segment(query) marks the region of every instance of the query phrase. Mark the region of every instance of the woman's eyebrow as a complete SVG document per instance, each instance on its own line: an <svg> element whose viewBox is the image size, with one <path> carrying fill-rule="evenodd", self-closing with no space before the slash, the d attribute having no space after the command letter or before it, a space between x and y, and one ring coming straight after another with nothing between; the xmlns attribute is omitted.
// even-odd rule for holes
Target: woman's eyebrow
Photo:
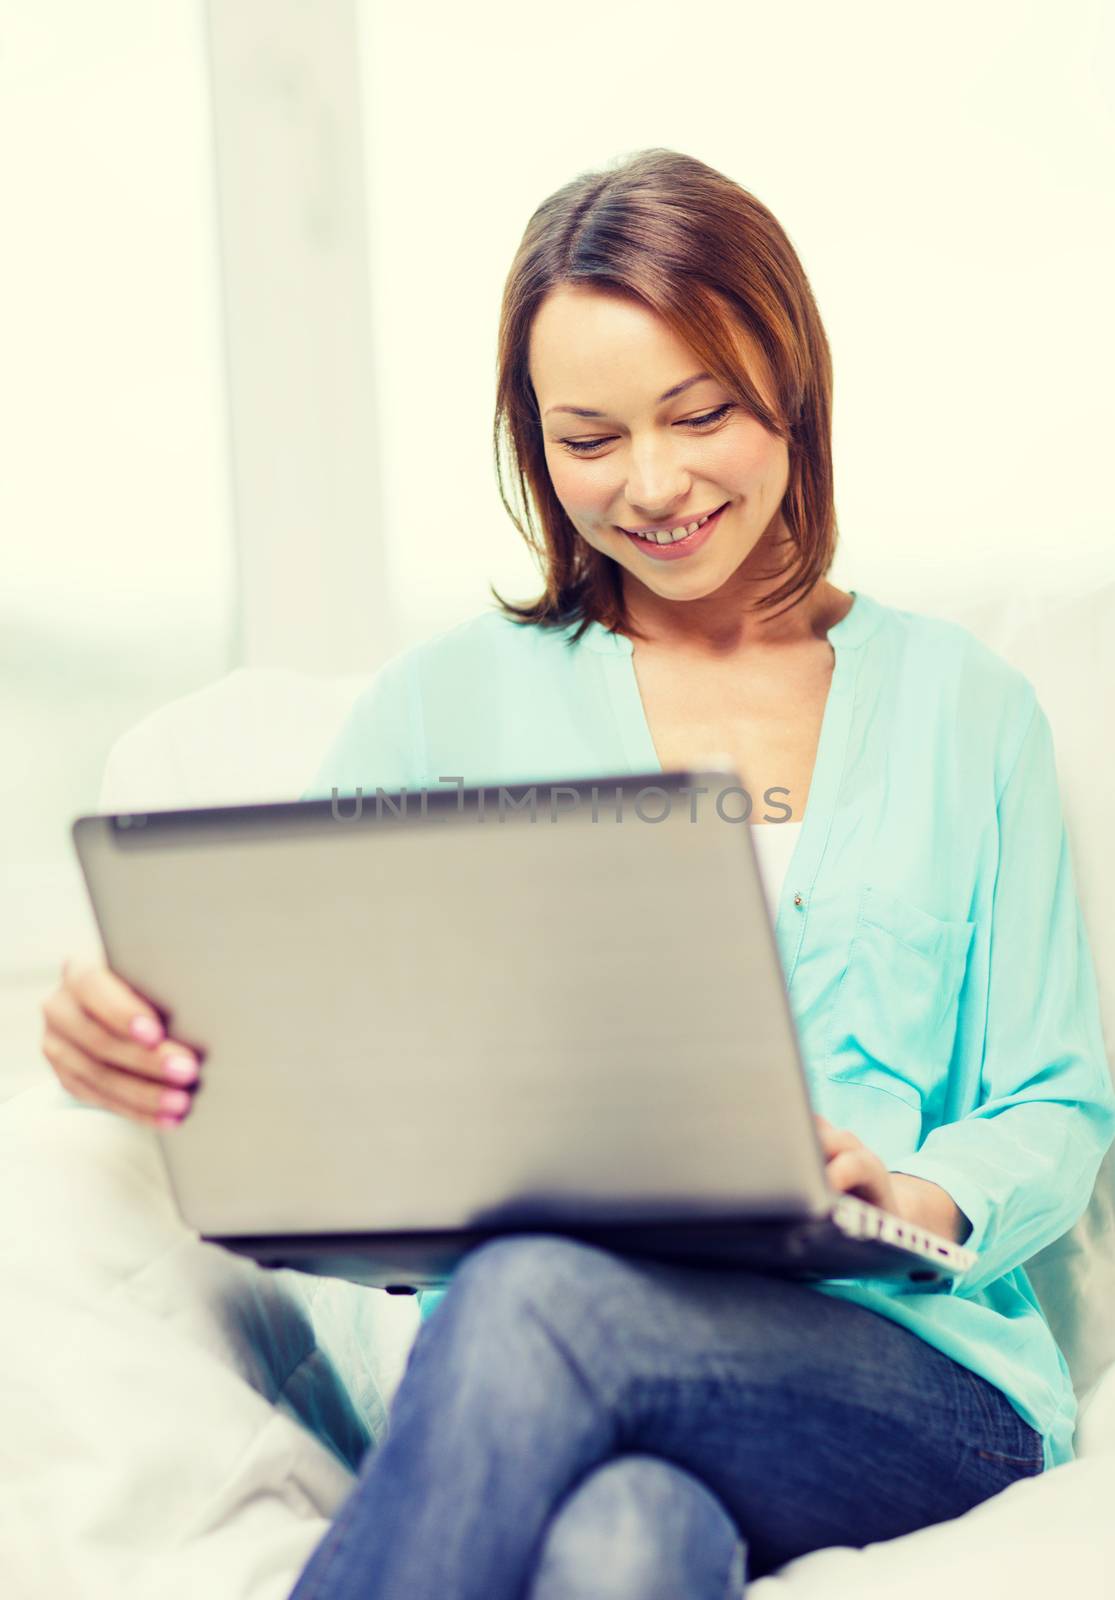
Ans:
<svg viewBox="0 0 1115 1600"><path fill-rule="evenodd" d="M676 396L691 386L712 376L706 372L701 372L677 384L658 397L658 403L662 403ZM566 412L582 417L593 418L604 417L606 413L586 408L569 405L548 407L545 416L555 411Z"/></svg>

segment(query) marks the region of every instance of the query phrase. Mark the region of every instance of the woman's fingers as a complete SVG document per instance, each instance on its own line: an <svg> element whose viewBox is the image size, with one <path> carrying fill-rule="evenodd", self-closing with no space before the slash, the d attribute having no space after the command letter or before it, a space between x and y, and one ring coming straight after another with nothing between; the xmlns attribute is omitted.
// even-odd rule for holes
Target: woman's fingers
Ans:
<svg viewBox="0 0 1115 1600"><path fill-rule="evenodd" d="M162 1126L176 1125L189 1106L189 1092L184 1089L171 1088L97 1061L54 1033L48 1033L43 1042L43 1051L62 1085L78 1099L153 1125Z"/></svg>
<svg viewBox="0 0 1115 1600"><path fill-rule="evenodd" d="M63 986L53 992L42 1005L42 1013L47 1032L52 1032L84 1052L102 1061L144 1077L156 1077L160 1075L159 1057L153 1050L135 1041L112 1032L80 1003L74 986Z"/></svg>
<svg viewBox="0 0 1115 1600"><path fill-rule="evenodd" d="M849 1130L836 1128L819 1114L815 1113L825 1160L825 1178L832 1188L843 1193L849 1193L894 1214L900 1214L900 1205L893 1175L879 1156Z"/></svg>
<svg viewBox="0 0 1115 1600"><path fill-rule="evenodd" d="M826 1157L834 1156L842 1151L862 1148L861 1141L849 1130L836 1128L823 1117L815 1113L815 1119L818 1125L822 1147Z"/></svg>
<svg viewBox="0 0 1115 1600"><path fill-rule="evenodd" d="M827 1163L826 1176L831 1184L838 1189L845 1192L858 1185L862 1185L877 1178L878 1159L865 1149L843 1151L837 1154Z"/></svg>
<svg viewBox="0 0 1115 1600"><path fill-rule="evenodd" d="M893 1175L878 1156L867 1147L860 1145L858 1149L842 1151L829 1160L826 1167L826 1178L832 1187L842 1193L849 1193L895 1214L901 1214Z"/></svg>
<svg viewBox="0 0 1115 1600"><path fill-rule="evenodd" d="M62 984L43 1002L43 1053L65 1088L76 1097L145 1122L163 1124L178 1121L190 1109L190 1087L198 1082L199 1066L196 1053L168 1038L154 1007L107 967L97 961L65 961ZM143 1043L136 1034L146 1031L151 1042Z"/></svg>

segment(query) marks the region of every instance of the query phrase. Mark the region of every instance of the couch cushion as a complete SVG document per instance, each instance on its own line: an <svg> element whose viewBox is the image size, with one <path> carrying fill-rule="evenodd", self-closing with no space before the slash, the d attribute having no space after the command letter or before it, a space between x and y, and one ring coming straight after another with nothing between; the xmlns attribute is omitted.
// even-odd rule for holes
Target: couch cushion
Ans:
<svg viewBox="0 0 1115 1600"><path fill-rule="evenodd" d="M355 1285L271 1271L200 1240L182 1224L171 1198L154 1134L113 1115L78 1104L49 1082L7 1101L0 1115L0 1206L5 1315L0 1321L0 1464L3 1481L5 1594L161 1594L166 1556L210 1578L195 1591L237 1596L283 1596L351 1484L362 1454L382 1432L399 1354L417 1319L412 1305ZM12 1575L37 1573L38 1587L20 1588Z"/></svg>

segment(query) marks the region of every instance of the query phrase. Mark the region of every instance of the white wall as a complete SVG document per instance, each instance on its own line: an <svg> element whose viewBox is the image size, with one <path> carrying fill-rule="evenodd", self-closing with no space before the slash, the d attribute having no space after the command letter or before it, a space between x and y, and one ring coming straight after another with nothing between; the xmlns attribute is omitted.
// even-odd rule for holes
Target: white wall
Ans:
<svg viewBox="0 0 1115 1600"><path fill-rule="evenodd" d="M882 0L807 0L789 7L737 0L615 0L589 7L524 6L515 0L409 7L369 0L361 4L375 335L388 552L402 635L414 639L487 603L487 581L516 598L540 587L498 498L489 447L499 295L516 244L535 205L569 178L620 153L658 144L688 152L727 172L775 211L808 271L834 351L837 509L843 537L833 580L900 603L938 604L976 581L1071 588L1115 571L1109 480L1115 231L1111 177L1115 124L1113 11L1098 0L988 0L910 8Z"/></svg>

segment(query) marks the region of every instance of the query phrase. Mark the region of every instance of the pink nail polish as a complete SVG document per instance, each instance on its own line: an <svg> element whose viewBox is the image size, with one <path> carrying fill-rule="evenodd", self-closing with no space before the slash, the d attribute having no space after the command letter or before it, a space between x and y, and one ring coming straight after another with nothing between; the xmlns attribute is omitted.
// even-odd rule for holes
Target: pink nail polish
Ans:
<svg viewBox="0 0 1115 1600"><path fill-rule="evenodd" d="M160 1112L167 1113L182 1114L189 1108L190 1098L186 1091L178 1089L163 1090L159 1103Z"/></svg>
<svg viewBox="0 0 1115 1600"><path fill-rule="evenodd" d="M161 1025L156 1020L145 1015L140 1015L132 1019L129 1026L130 1034L142 1043L152 1045L159 1042L163 1036Z"/></svg>
<svg viewBox="0 0 1115 1600"><path fill-rule="evenodd" d="M189 1056L182 1054L177 1054L166 1058L162 1064L164 1076L174 1082L184 1084L194 1082L199 1074L196 1062Z"/></svg>
<svg viewBox="0 0 1115 1600"><path fill-rule="evenodd" d="M157 1117L156 1121L158 1126L166 1128L176 1127L180 1126L181 1118L175 1116L163 1114Z"/></svg>

